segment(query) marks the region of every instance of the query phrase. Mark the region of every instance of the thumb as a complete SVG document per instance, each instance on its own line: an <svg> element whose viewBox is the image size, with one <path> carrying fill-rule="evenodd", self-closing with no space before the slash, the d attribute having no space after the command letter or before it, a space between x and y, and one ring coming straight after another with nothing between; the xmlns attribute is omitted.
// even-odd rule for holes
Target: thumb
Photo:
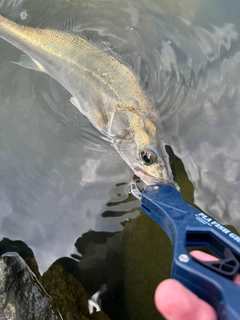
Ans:
<svg viewBox="0 0 240 320"><path fill-rule="evenodd" d="M208 304L204 301L200 299L193 293L176 280L172 279L167 279L160 283L155 292L155 304L159 312L168 320L217 320L217 316L214 309Z"/></svg>

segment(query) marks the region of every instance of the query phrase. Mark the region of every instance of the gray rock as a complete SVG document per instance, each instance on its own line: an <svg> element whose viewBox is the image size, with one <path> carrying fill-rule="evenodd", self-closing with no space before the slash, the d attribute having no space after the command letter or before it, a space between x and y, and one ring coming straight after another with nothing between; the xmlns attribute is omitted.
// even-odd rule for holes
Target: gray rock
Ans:
<svg viewBox="0 0 240 320"><path fill-rule="evenodd" d="M21 257L16 252L10 252L3 254L0 258L0 320L58 320L63 319L58 310L54 310L51 304L51 299L46 292L33 273L29 268Z"/></svg>

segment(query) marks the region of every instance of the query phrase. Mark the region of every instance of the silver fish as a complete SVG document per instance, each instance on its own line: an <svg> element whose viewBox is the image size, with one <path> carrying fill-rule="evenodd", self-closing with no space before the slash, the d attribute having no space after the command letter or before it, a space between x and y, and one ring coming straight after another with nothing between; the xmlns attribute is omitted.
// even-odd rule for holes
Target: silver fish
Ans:
<svg viewBox="0 0 240 320"><path fill-rule="evenodd" d="M105 135L126 162L141 179L147 184L152 184L173 179L166 151L160 142L158 130L154 123L158 120L153 106L141 86L138 79L131 70L112 56L79 36L57 30L41 29L18 25L0 15L0 37L26 53L17 64L32 69L47 73L56 80L70 92L72 96L70 100L91 122L101 133Z"/></svg>

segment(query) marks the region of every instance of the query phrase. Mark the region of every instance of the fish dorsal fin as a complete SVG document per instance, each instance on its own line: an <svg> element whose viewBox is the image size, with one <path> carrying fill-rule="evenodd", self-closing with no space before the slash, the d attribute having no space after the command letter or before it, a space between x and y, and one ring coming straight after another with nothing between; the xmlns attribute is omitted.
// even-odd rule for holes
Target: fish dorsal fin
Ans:
<svg viewBox="0 0 240 320"><path fill-rule="evenodd" d="M120 59L120 57L116 57L117 54L108 46L106 44L100 37L98 34L96 34L93 36L94 37L87 40L97 47L103 51L110 54L111 55L117 58L118 61Z"/></svg>
<svg viewBox="0 0 240 320"><path fill-rule="evenodd" d="M115 52L107 43L103 41L100 35L98 30L88 30L83 28L81 24L79 19L75 13L71 17L65 20L58 25L53 29L55 29L71 33L76 33L82 38L101 50L107 53L112 56L121 63L125 65L127 65L126 64L120 56L120 55ZM132 66L128 66L129 69L132 69Z"/></svg>
<svg viewBox="0 0 240 320"><path fill-rule="evenodd" d="M110 43L103 40L99 34L96 33L92 36L94 37L90 37L85 35L85 40L86 40L96 47L105 52L113 57L121 63L128 67L131 71L132 68L131 67L126 65L126 62L124 62L120 55L114 51L114 49L110 47Z"/></svg>
<svg viewBox="0 0 240 320"><path fill-rule="evenodd" d="M72 34L79 36L85 40L89 42L89 40L84 31L81 24L79 19L76 14L74 14L69 18L65 20L53 28L48 28L51 30L56 30Z"/></svg>
<svg viewBox="0 0 240 320"><path fill-rule="evenodd" d="M62 30L62 31L66 31L81 32L82 30L81 24L78 17L74 14L71 17L65 20L55 27L55 29Z"/></svg>

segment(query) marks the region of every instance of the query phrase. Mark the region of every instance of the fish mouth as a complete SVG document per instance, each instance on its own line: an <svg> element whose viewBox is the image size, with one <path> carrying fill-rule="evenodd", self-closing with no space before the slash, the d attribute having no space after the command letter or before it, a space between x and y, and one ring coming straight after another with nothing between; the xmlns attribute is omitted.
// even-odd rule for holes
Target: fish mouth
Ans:
<svg viewBox="0 0 240 320"><path fill-rule="evenodd" d="M169 178L169 180L158 178L154 176L151 175L145 171L141 168L139 167L135 167L134 169L134 173L147 185L149 185L161 183L166 183L171 180Z"/></svg>
<svg viewBox="0 0 240 320"><path fill-rule="evenodd" d="M179 187L177 183L173 180L173 176L171 174L171 177L167 178L162 178L150 175L150 174L140 167L138 166L137 165L134 169L134 171L135 175L139 177L146 185L152 185L161 183L162 184L170 184L174 186L175 188L179 189Z"/></svg>

